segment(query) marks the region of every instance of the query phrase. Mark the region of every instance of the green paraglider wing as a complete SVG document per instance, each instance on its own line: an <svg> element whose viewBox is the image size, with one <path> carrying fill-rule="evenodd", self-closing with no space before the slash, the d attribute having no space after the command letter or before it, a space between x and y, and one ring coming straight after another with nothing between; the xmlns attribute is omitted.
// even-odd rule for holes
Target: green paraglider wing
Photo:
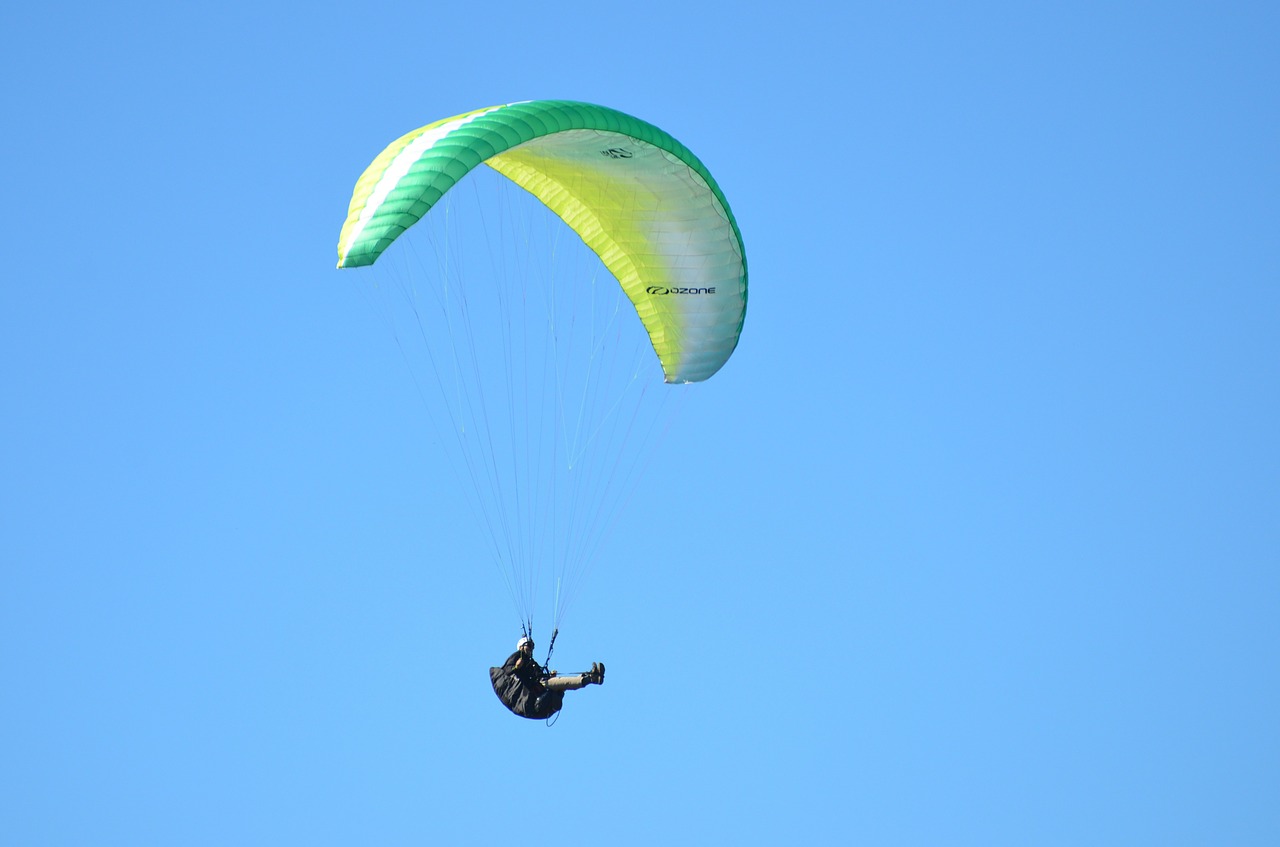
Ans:
<svg viewBox="0 0 1280 847"><path fill-rule="evenodd" d="M339 269L372 264L397 237L425 215L450 188L476 166L485 163L533 194L579 234L617 279L644 324L668 382L693 382L709 378L721 368L735 349L743 325L747 293L747 268L740 232L722 192L703 164L686 148L659 128L611 109L583 103L545 100L492 107L441 120L407 134L387 147L358 179L338 244Z"/></svg>

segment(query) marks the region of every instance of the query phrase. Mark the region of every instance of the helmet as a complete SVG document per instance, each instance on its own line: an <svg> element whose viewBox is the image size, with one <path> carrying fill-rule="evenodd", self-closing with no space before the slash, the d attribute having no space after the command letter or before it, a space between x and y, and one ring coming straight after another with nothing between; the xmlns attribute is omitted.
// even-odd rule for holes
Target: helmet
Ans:
<svg viewBox="0 0 1280 847"><path fill-rule="evenodd" d="M521 650L527 642L532 649L533 643L533 639L526 635L520 638L517 643L517 650Z"/></svg>

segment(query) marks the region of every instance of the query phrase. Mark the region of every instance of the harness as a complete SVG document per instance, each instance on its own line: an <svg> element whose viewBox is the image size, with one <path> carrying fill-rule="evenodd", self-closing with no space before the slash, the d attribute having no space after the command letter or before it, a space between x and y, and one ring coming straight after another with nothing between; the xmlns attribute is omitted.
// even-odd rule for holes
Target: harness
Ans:
<svg viewBox="0 0 1280 847"><path fill-rule="evenodd" d="M550 662L554 649L555 642L558 635L558 627L553 630L548 646L546 657L540 668L539 682L544 686L544 691L538 695L537 702L548 696L551 692L545 689L546 682L551 678ZM548 727L554 726L560 717L561 710L557 709L545 722ZM522 635L532 640L532 635L529 626L522 622Z"/></svg>

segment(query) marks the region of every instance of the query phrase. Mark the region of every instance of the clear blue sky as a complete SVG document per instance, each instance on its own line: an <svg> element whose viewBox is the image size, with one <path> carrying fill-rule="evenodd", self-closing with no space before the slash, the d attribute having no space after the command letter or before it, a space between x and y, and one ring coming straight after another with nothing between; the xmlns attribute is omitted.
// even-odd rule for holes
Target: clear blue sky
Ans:
<svg viewBox="0 0 1280 847"><path fill-rule="evenodd" d="M1275 845L1280 838L1280 15L1272 3L1039 3L703 4L513 4L8 4L4 10L3 231L8 234L0 310L0 830L11 845L511 844L532 821L554 822L562 844ZM354 178L385 144L410 128L473 108L545 96L602 103L661 125L698 153L724 188L745 236L752 297L739 351L679 418L681 432L719 435L668 443L578 600L559 657L568 665L607 661L609 682L575 695L553 729L503 712L485 677L517 635L509 604L424 436L421 402L352 279L332 268Z"/></svg>

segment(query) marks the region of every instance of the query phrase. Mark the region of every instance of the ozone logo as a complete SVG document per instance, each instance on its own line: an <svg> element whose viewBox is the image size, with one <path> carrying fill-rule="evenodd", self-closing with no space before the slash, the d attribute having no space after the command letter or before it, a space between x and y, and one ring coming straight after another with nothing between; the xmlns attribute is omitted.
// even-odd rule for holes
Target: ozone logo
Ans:
<svg viewBox="0 0 1280 847"><path fill-rule="evenodd" d="M615 147L605 149L600 151L601 155L614 159L629 159L633 157L633 153L625 148L619 148Z"/></svg>
<svg viewBox="0 0 1280 847"><path fill-rule="evenodd" d="M676 287L656 286L646 287L646 292L651 295L661 296L674 295L713 295L717 292L715 287Z"/></svg>

